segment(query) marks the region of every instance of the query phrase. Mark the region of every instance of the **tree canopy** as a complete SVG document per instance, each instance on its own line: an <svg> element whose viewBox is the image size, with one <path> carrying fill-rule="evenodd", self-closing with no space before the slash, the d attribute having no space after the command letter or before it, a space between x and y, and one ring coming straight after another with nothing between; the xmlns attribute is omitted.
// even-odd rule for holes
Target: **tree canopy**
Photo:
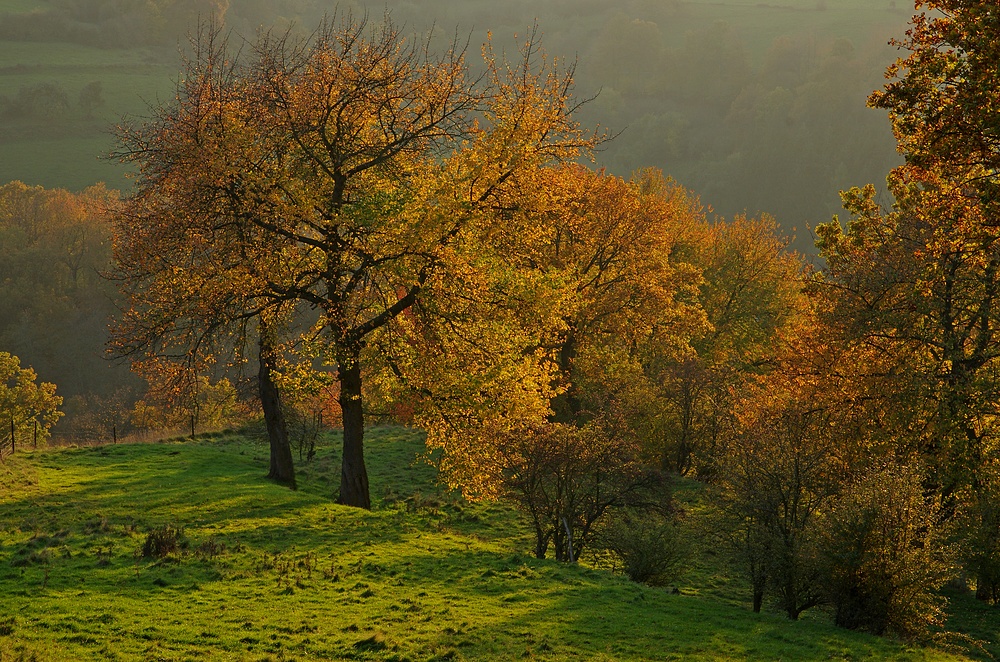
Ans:
<svg viewBox="0 0 1000 662"><path fill-rule="evenodd" d="M1000 295L1000 205L998 171L1000 164L1000 91L997 80L1000 9L993 2L948 0L916 4L927 11L914 16L911 31L897 44L910 54L888 69L889 84L869 98L871 105L889 110L899 149L907 161L887 177L894 200L891 211L880 208L873 186L851 189L842 196L851 218L845 229L837 220L818 228L819 245L828 265L815 281L826 297L825 317L854 351L870 351L874 359L858 377L870 402L880 402L882 432L898 456L919 455L927 487L941 491L948 513L962 523L968 572L976 577L980 598L995 600L1000 590L1000 535L997 531L996 469L1000 455L997 402L1000 397L997 300Z"/></svg>
<svg viewBox="0 0 1000 662"><path fill-rule="evenodd" d="M521 204L522 192L542 165L572 158L598 141L572 122L571 72L545 59L532 32L512 62L484 45L482 73L473 75L458 41L436 56L428 43L406 40L387 15L380 23L340 16L324 20L307 41L268 32L240 48L232 48L215 25L199 29L174 102L158 107L149 121L120 128L121 157L138 165L138 184L118 215L115 249L117 275L129 303L116 329L122 351L156 353L171 344L190 356L210 332L297 306L315 310L318 318L310 334L322 340L324 356L337 368L345 438L339 501L369 508L369 489L363 454L364 405L362 385L366 372L377 371L403 337L396 330L404 313L453 278L475 272L486 283L494 276L484 239L503 230L504 217Z"/></svg>

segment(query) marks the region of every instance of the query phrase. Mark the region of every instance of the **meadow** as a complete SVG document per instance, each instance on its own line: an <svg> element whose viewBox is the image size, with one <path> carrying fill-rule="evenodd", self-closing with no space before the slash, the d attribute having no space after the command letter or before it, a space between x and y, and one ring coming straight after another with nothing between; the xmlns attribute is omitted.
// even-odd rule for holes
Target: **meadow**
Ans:
<svg viewBox="0 0 1000 662"><path fill-rule="evenodd" d="M751 613L741 584L707 545L696 545L690 569L673 588L659 589L635 584L607 569L532 558L527 528L516 513L497 503L469 503L435 484L435 467L422 459L422 435L406 428L382 427L370 434L369 453L375 508L370 512L339 506L332 499L339 465L335 433L324 438L313 461L299 464L300 489L294 492L263 479L268 446L238 434L210 434L196 439L33 451L5 458L0 477L0 660L307 660L314 659L409 660L516 659L661 660L851 660L866 659L933 660L991 659L1000 630L989 610L963 594L951 600L956 613L937 647L904 642L836 629L821 611L793 623L775 612ZM179 531L177 548L161 557L142 555L154 532ZM694 514L701 487L691 481L678 484L677 497Z"/></svg>

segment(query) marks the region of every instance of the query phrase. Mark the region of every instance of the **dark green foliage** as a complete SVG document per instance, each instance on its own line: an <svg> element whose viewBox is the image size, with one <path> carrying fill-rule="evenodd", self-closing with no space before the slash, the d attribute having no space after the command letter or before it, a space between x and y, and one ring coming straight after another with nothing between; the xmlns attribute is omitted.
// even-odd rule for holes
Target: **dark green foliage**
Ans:
<svg viewBox="0 0 1000 662"><path fill-rule="evenodd" d="M44 118L52 120L61 118L69 109L69 98L67 93L60 84L51 82L42 82L23 86L19 88L17 94L12 97L6 97L0 96L0 117L10 120L15 120L29 118Z"/></svg>
<svg viewBox="0 0 1000 662"><path fill-rule="evenodd" d="M690 549L677 524L667 517L653 512L645 512L630 509L615 515L611 522L601 530L596 541L596 548L612 553L614 560L613 566L619 569L633 581L653 586L665 586L675 582L683 574Z"/></svg>
<svg viewBox="0 0 1000 662"><path fill-rule="evenodd" d="M995 605L1000 603L1000 495L998 491L1000 480L999 472L994 468L990 475L979 483L977 491L971 495L965 508L961 522L962 543L962 558L964 565L976 582L976 598Z"/></svg>
<svg viewBox="0 0 1000 662"><path fill-rule="evenodd" d="M111 295L113 287L99 276L110 265L110 226L104 214L107 207L115 204L116 194L99 185L78 193L11 182L0 186L0 318L0 351L10 351L38 373L40 380L57 384L59 395L65 396L72 417L81 416L91 419L84 425L91 430L103 430L110 441L112 424L117 421L122 432L122 410L132 408L125 394L132 380L125 365L112 366L104 357L108 318L115 309Z"/></svg>

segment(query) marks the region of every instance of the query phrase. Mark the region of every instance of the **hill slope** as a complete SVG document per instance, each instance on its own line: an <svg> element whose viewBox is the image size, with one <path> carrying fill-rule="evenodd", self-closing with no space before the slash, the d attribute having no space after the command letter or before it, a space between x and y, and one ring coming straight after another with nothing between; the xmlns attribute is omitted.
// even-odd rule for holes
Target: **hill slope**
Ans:
<svg viewBox="0 0 1000 662"><path fill-rule="evenodd" d="M522 553L531 547L515 515L495 504L470 505L433 487L433 467L412 461L423 450L419 435L399 427L374 430L369 443L376 509L369 513L338 506L329 498L337 468L334 443L323 445L316 460L301 469L302 488L295 493L261 479L267 447L235 436L179 442L43 451L7 458L0 471L0 659L233 660L342 659L432 660L471 659L886 659L955 659L944 653L835 629L819 619L792 623L775 614L755 615L745 609L685 591L680 595L637 585L604 571L537 560ZM161 559L139 556L149 531L168 524L182 528L181 548Z"/></svg>

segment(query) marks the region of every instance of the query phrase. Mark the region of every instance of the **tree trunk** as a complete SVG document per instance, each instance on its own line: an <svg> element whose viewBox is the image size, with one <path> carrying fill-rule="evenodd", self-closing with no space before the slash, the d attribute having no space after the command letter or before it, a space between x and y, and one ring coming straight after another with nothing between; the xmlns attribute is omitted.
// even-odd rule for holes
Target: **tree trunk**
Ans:
<svg viewBox="0 0 1000 662"><path fill-rule="evenodd" d="M573 380L573 364L577 355L577 341L574 328L570 326L559 349L558 356L558 363L560 375L566 386L564 392L554 398L552 402L553 415L549 418L554 422L569 423L577 423L583 408L578 396L577 390Z"/></svg>
<svg viewBox="0 0 1000 662"><path fill-rule="evenodd" d="M978 600L992 603L996 601L998 593L1000 593L1000 586L996 585L989 577L981 576L977 578L975 597Z"/></svg>
<svg viewBox="0 0 1000 662"><path fill-rule="evenodd" d="M286 423L281 405L280 393L272 378L275 362L274 350L262 334L259 344L259 370L258 375L260 397L270 444L270 468L267 477L296 489L296 485L292 455L289 442Z"/></svg>
<svg viewBox="0 0 1000 662"><path fill-rule="evenodd" d="M371 508L368 477L365 465L363 448L364 420L361 389L362 381L359 357L356 353L342 362L338 369L340 388L339 402L342 410L343 428L343 451L341 481L338 503L345 505L367 509Z"/></svg>
<svg viewBox="0 0 1000 662"><path fill-rule="evenodd" d="M549 545L549 537L547 533L543 531L542 527L537 522L535 526L536 532L536 538L535 557L538 559L544 559Z"/></svg>

